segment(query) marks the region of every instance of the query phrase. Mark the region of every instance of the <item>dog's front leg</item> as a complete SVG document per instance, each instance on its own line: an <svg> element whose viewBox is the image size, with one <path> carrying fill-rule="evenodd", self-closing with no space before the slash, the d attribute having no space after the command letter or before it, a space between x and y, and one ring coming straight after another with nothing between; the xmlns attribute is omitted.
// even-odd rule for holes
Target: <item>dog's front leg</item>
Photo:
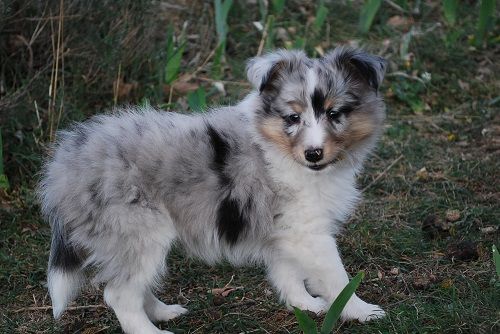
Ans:
<svg viewBox="0 0 500 334"><path fill-rule="evenodd" d="M315 234L300 233L298 234L282 236L275 239L273 250L267 264L269 278L279 293L282 300L289 306L295 306L301 309L321 313L326 311L349 281L347 273L344 269L334 237ZM384 316L384 312L379 306L367 303L360 299L357 295L353 295L342 312L342 319L347 320L357 320L363 322Z"/></svg>
<svg viewBox="0 0 500 334"><path fill-rule="evenodd" d="M309 294L305 287L306 276L300 265L300 262L285 252L273 252L272 259L268 259L267 268L268 276L271 282L279 294L281 300L286 304L289 309L296 307L302 310L307 310L318 314L323 313L327 306L327 301L320 297L314 297Z"/></svg>
<svg viewBox="0 0 500 334"><path fill-rule="evenodd" d="M328 303L328 307L332 304L342 290L347 284L349 280L340 257L335 239L329 236L312 236L309 242L310 246L306 261L304 261L304 265L305 269L308 273L306 284L308 290L311 294L323 297ZM364 322L385 316L385 312L377 305L367 303L354 294L348 302L341 315L344 320L356 320Z"/></svg>

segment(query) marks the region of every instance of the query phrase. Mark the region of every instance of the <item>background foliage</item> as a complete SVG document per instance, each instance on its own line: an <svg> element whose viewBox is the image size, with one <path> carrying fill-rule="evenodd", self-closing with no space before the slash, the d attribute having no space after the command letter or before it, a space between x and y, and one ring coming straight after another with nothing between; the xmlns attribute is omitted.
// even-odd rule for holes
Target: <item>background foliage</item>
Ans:
<svg viewBox="0 0 500 334"><path fill-rule="evenodd" d="M42 158L58 129L123 104L149 104L163 109L201 112L205 105L236 103L250 88L244 77L244 63L249 58L274 48L304 48L310 56L318 56L340 44L358 45L389 60L388 72L381 92L388 103L388 118L385 135L359 181L366 199L347 226L340 244L350 274L363 270L366 276L358 291L363 298L382 305L389 315L385 319L365 325L342 323L336 331L350 333L493 333L500 332L500 284L492 262L491 245L499 243L499 220L500 84L498 8L495 1L446 1L426 0L360 1L224 0L216 1L88 0L4 0L0 2L0 234L0 277L1 333L63 332L74 333L120 332L112 312L102 305L102 293L89 288L58 323L52 320L45 285L45 272L50 234L48 226L40 218L33 192ZM299 333L296 319L276 299L259 268L234 269L226 265L211 268L184 256L178 249L170 257L170 273L162 298L167 301L187 303L191 313L162 327L182 333Z"/></svg>

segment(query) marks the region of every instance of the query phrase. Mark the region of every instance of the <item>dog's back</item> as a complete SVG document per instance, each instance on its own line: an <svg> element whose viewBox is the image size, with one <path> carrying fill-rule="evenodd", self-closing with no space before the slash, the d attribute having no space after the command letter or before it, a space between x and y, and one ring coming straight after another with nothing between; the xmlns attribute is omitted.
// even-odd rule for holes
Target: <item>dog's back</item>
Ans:
<svg viewBox="0 0 500 334"><path fill-rule="evenodd" d="M164 257L171 243L177 238L187 245L186 250L212 263L224 257L237 264L254 257L258 257L255 242L245 244L245 238L250 235L261 234L271 219L272 190L266 178L260 150L250 140L245 115L230 107L211 112L210 117L186 115L148 110L135 110L100 116L60 133L51 159L46 163L39 191L44 214L51 223L53 234L49 270L49 289L53 300L55 317L59 316L69 301L74 298L83 280L82 269L90 265L96 268L94 282L124 281L130 273L125 268L142 268L146 271L163 271L163 268L147 268L148 259ZM238 250L232 247L238 240Z"/></svg>

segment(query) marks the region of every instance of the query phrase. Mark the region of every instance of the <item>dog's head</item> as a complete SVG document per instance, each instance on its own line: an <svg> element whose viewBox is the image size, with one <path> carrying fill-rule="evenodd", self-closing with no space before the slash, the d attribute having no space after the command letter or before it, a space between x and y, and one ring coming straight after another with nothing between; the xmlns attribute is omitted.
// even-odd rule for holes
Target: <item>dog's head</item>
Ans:
<svg viewBox="0 0 500 334"><path fill-rule="evenodd" d="M265 140L272 143L286 154L292 156L295 161L313 170L320 170L341 160L348 159L372 146L380 132L385 113L383 101L378 93L378 88L383 78L386 64L384 59L356 49L338 47L320 59L310 59L302 51L279 51L251 59L247 66L248 79L259 92L261 106L256 112L256 121L257 129Z"/></svg>

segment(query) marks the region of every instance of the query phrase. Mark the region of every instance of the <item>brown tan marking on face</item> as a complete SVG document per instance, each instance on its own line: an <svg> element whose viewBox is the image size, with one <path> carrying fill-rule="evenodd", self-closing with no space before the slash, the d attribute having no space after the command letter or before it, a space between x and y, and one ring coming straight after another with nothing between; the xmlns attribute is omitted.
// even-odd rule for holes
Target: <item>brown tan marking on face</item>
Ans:
<svg viewBox="0 0 500 334"><path fill-rule="evenodd" d="M341 153L344 147L341 137L335 135L331 133L326 137L326 139L323 148L324 161L328 163L340 158Z"/></svg>
<svg viewBox="0 0 500 334"><path fill-rule="evenodd" d="M335 104L335 101L333 99L329 99L327 98L324 103L324 110L328 110L332 108Z"/></svg>
<svg viewBox="0 0 500 334"><path fill-rule="evenodd" d="M276 117L268 117L260 121L258 126L258 130L262 135L266 139L274 143L281 149L287 153L292 155L292 143L289 137L285 133L283 129L283 119Z"/></svg>
<svg viewBox="0 0 500 334"><path fill-rule="evenodd" d="M362 112L357 113L352 113L349 118L349 125L345 132L345 137L346 147L351 147L373 135L375 131L377 126L376 121L372 113Z"/></svg>
<svg viewBox="0 0 500 334"><path fill-rule="evenodd" d="M303 113L306 109L306 105L303 103L299 101L291 101L286 103L291 107L294 112L298 114Z"/></svg>

